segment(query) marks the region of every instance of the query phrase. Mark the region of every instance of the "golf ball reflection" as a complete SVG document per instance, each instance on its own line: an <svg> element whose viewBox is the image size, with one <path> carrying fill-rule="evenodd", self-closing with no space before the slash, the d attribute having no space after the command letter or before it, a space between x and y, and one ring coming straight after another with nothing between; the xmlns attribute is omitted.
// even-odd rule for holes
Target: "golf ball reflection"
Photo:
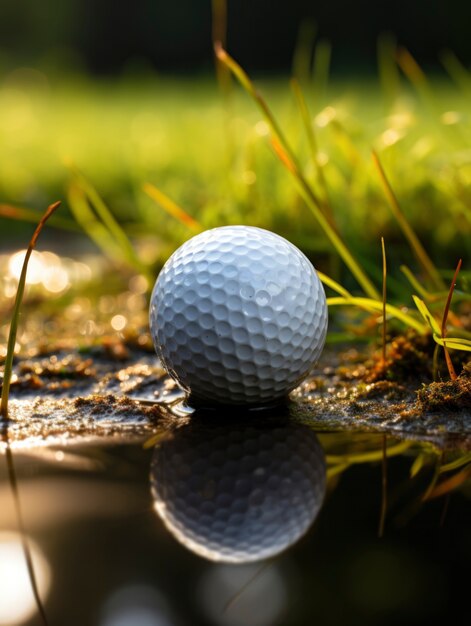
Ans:
<svg viewBox="0 0 471 626"><path fill-rule="evenodd" d="M276 555L297 541L313 523L321 507L325 492L325 462L322 450L315 434L308 428L300 425L232 424L199 423L194 419L191 424L179 428L170 439L161 442L154 452L151 469L151 480L155 509L171 533L187 548L209 560L233 563L243 563L260 560Z"/></svg>

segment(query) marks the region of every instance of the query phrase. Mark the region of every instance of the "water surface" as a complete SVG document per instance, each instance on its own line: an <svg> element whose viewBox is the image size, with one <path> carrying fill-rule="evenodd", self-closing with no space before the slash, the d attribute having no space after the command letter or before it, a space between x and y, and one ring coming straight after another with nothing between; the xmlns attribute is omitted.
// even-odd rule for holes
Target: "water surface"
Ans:
<svg viewBox="0 0 471 626"><path fill-rule="evenodd" d="M467 598L460 592L471 551L469 528L469 483L460 479L460 451L437 452L430 444L387 438L387 464L383 464L384 435L340 432L315 432L309 427L276 418L252 423L193 418L176 420L179 428L128 441L124 438L67 445L31 447L14 451L25 520L34 555L39 584L50 623L71 626L263 625L352 624L423 624L438 620L448 624L450 612L463 609ZM0 624L40 624L34 608L18 540L16 521L4 461L0 470ZM387 506L383 538L377 535L386 483ZM448 491L446 481L454 476L457 487Z"/></svg>

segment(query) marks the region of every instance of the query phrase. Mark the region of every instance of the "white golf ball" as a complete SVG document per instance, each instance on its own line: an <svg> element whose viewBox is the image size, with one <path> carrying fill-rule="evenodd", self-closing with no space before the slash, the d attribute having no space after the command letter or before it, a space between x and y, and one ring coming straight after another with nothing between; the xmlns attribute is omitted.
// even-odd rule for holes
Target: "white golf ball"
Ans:
<svg viewBox="0 0 471 626"><path fill-rule="evenodd" d="M171 256L158 276L151 298L150 311L150 326L157 354L169 374L189 393L197 404L258 405L271 404L285 396L308 374L318 359L324 345L327 328L327 309L324 289L312 264L300 250L280 236L259 228L243 226L228 226L205 231L186 242Z"/></svg>
<svg viewBox="0 0 471 626"><path fill-rule="evenodd" d="M322 505L325 493L326 475L324 454L316 436L308 427L297 424L275 425L258 424L210 423L202 424L193 419L190 424L177 429L171 438L163 441L154 450L151 469L151 481L155 509L171 533L188 549L210 560L237 563L244 563L272 557L297 541L313 523Z"/></svg>

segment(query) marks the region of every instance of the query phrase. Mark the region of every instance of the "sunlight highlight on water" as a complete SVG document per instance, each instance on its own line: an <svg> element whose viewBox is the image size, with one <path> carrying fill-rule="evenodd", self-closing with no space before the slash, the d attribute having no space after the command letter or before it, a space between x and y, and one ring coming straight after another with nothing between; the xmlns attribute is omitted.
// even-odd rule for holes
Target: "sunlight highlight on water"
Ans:
<svg viewBox="0 0 471 626"><path fill-rule="evenodd" d="M0 625L6 625L10 626L23 624L31 619L37 611L36 603L33 595L22 548L20 536L16 533L6 532L0 532ZM39 589L42 598L47 597L51 584L51 574L49 564L37 545L29 540L30 547Z"/></svg>

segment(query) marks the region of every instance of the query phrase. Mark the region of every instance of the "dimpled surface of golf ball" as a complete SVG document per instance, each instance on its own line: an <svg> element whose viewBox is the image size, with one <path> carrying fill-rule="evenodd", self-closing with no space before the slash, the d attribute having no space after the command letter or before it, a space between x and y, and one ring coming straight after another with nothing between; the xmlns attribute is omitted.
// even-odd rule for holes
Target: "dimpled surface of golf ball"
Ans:
<svg viewBox="0 0 471 626"><path fill-rule="evenodd" d="M275 401L294 389L313 367L323 349L327 328L327 308L324 290L313 266L301 251L282 237L262 229L244 226L228 226L205 231L186 242L171 256L158 276L151 298L150 313L150 327L158 356L168 372L194 399L210 404L261 405Z"/></svg>
<svg viewBox="0 0 471 626"><path fill-rule="evenodd" d="M151 482L155 509L169 530L185 547L210 560L237 563L256 561L276 555L297 541L313 523L322 505L325 492L325 462L323 452L315 434L307 427L293 424L270 427L224 424L203 427L193 422L176 430L171 439L162 442L154 451L151 467Z"/></svg>

